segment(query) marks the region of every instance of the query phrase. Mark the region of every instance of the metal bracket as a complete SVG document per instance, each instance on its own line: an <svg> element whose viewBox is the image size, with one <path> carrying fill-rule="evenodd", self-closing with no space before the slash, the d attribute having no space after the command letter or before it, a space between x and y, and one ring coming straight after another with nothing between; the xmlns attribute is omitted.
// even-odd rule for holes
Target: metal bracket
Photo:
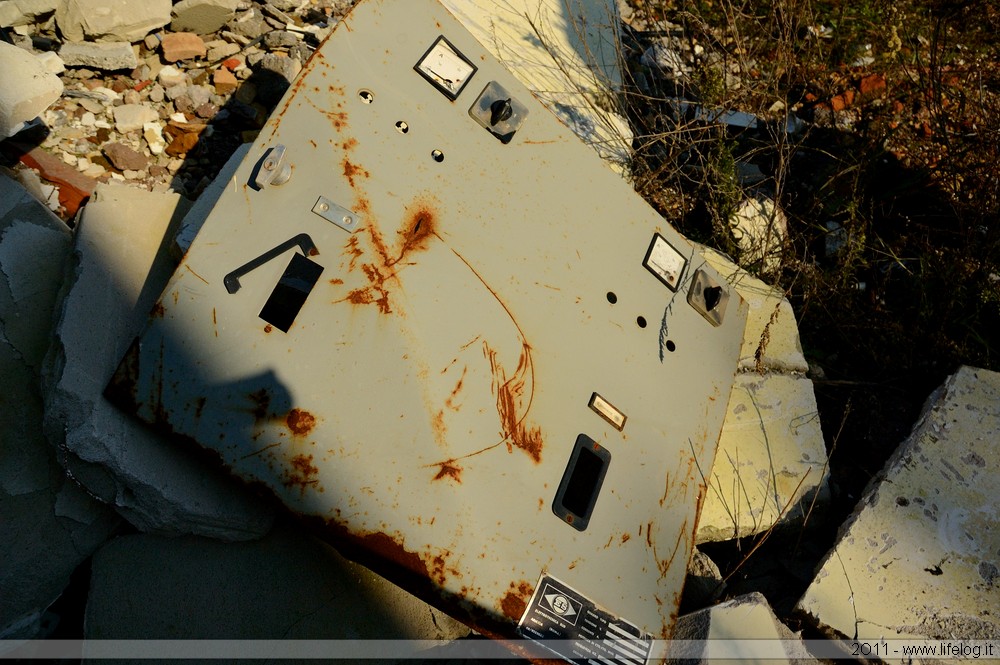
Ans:
<svg viewBox="0 0 1000 665"><path fill-rule="evenodd" d="M349 232L355 231L360 223L360 217L354 212L320 195L312 208L312 212L343 229Z"/></svg>

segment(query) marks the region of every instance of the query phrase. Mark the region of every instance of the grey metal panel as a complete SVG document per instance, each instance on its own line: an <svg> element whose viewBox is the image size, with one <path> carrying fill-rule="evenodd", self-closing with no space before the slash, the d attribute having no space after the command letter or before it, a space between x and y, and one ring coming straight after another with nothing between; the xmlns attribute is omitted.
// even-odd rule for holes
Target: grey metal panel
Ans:
<svg viewBox="0 0 1000 665"><path fill-rule="evenodd" d="M124 360L107 393L140 416L212 452L234 474L273 493L292 511L308 518L356 556L486 633L511 636L541 573L551 574L655 636L669 636L692 546L703 472L711 468L741 342L747 306L731 288L722 323L716 327L687 302L694 270L726 284L698 253L550 113L434 0L366 1L358 5L310 60L232 179L158 303L146 331ZM555 517L552 502L579 434L587 435L610 453L610 463L586 530L579 531ZM258 317L295 253L306 253L323 271L285 334ZM454 102L413 67L441 35L478 68ZM469 109L490 81L498 81L529 113L507 145L470 117ZM676 292L642 264L656 232L687 258ZM225 276L303 233L316 250L290 248L240 277L238 291L226 291ZM280 186L258 176L265 156L280 144L292 172ZM321 199L356 216L346 229L315 211Z"/></svg>

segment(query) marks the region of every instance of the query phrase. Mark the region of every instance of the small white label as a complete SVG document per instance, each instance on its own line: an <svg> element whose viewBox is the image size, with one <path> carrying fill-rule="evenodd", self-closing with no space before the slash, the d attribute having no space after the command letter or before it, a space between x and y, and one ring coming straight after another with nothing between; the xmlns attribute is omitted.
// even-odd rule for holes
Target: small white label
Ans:
<svg viewBox="0 0 1000 665"><path fill-rule="evenodd" d="M682 254L668 243L665 238L656 233L643 264L672 290L677 290L680 279L687 261Z"/></svg>
<svg viewBox="0 0 1000 665"><path fill-rule="evenodd" d="M626 415L597 393L593 393L589 404L590 408L606 420L619 431L623 429L626 419Z"/></svg>

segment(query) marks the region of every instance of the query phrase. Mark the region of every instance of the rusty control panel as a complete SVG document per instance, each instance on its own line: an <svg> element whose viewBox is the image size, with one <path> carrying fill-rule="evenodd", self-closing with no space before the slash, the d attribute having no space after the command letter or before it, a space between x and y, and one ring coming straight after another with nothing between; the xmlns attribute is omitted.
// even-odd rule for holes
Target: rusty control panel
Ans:
<svg viewBox="0 0 1000 665"><path fill-rule="evenodd" d="M353 557L487 635L544 640L571 626L623 630L640 643L670 636L693 543L703 478L711 467L735 372L747 307L726 280L498 62L435 0L367 0L359 3L304 67L221 196L107 389L108 397L184 442L194 442L238 478L267 491Z"/></svg>

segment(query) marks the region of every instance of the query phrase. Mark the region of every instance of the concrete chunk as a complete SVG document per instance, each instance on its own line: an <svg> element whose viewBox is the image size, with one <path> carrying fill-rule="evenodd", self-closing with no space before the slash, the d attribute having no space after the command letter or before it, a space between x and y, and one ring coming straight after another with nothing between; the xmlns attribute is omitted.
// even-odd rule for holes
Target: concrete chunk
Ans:
<svg viewBox="0 0 1000 665"><path fill-rule="evenodd" d="M751 372L738 374L732 392L714 464L707 478L708 488L699 521L696 542L722 541L760 533L776 524L789 525L800 524L808 511L813 498L818 492L817 505L823 506L828 498L825 446L811 380L803 377L772 373L764 376Z"/></svg>
<svg viewBox="0 0 1000 665"><path fill-rule="evenodd" d="M27 25L31 24L44 15L54 12L58 4L58 0L1 0L0 5L0 27L9 27Z"/></svg>
<svg viewBox="0 0 1000 665"><path fill-rule="evenodd" d="M0 593L0 638L28 638L38 631L44 610L57 598L69 580L69 574L105 540L117 521L113 513L75 488L58 465L54 450L42 435L43 406L38 387L38 373L52 333L52 319L71 242L70 232L63 223L8 176L0 173L0 377L4 377L0 398Z"/></svg>
<svg viewBox="0 0 1000 665"><path fill-rule="evenodd" d="M86 39L101 41L120 41L133 42L141 40L146 34L163 26L170 22L172 0L145 0L141 2L134 2L127 0L63 0L56 11L56 22L65 39L72 42L80 42Z"/></svg>
<svg viewBox="0 0 1000 665"><path fill-rule="evenodd" d="M738 597L724 603L678 618L670 653L672 662L717 664L722 663L820 663L807 650L801 640L777 619L763 595L755 592ZM775 647L779 644L781 653L775 653Z"/></svg>
<svg viewBox="0 0 1000 665"><path fill-rule="evenodd" d="M111 71L136 68L138 64L137 56L128 42L90 43L69 43L63 45L58 53L66 66L82 66Z"/></svg>
<svg viewBox="0 0 1000 665"><path fill-rule="evenodd" d="M173 6L174 19L171 24L171 30L178 32L191 32L201 35L215 32L222 28L225 24L234 18L236 9L239 4L239 0L182 0Z"/></svg>
<svg viewBox="0 0 1000 665"><path fill-rule="evenodd" d="M194 537L170 539L146 535L120 537L95 554L85 621L86 639L452 639L469 633L468 629L363 567L341 557L332 548L288 526L280 526L260 541L230 544Z"/></svg>
<svg viewBox="0 0 1000 665"><path fill-rule="evenodd" d="M63 90L63 84L59 78L47 70L45 64L34 55L20 48L0 41L0 71L4 71L4 80L0 90L0 140L15 134L59 98Z"/></svg>
<svg viewBox="0 0 1000 665"><path fill-rule="evenodd" d="M56 340L46 362L46 432L53 443L66 448L72 472L94 494L112 505L139 529L165 533L193 533L232 540L259 537L271 524L271 509L233 481L209 469L174 442L120 412L104 399L103 390L128 346L140 330L174 268L165 251L174 227L188 206L177 194L152 193L123 186L101 185L84 211L77 233L74 274L57 325Z"/></svg>
<svg viewBox="0 0 1000 665"><path fill-rule="evenodd" d="M702 247L705 258L712 267L716 268L748 303L750 307L743 343L740 354L740 369L755 369L805 373L809 369L801 348L796 320L790 304L781 291L752 276L725 256L710 248Z"/></svg>
<svg viewBox="0 0 1000 665"><path fill-rule="evenodd" d="M996 611L1000 582L1000 473L1000 373L962 366L929 400L911 435L902 443L867 490L797 607L821 624L843 635L859 638L994 639L1000 632L1000 617Z"/></svg>

